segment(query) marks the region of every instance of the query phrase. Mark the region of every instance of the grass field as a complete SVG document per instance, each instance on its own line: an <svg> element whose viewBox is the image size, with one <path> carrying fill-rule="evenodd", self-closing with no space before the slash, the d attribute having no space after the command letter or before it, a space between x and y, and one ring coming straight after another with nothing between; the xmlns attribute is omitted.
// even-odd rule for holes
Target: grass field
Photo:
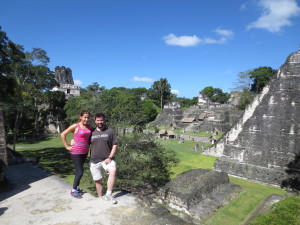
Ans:
<svg viewBox="0 0 300 225"><path fill-rule="evenodd" d="M205 221L205 224L216 225L224 224L227 225L243 224L251 213L251 212L257 208L259 204L269 196L273 194L284 195L285 191L281 189L268 186L236 178L231 177L230 181L241 186L243 191L239 196L228 205L217 210L217 212L211 217ZM65 149L61 141L59 136L54 136L40 142L20 142L17 146L17 151L30 158L34 159L41 156L40 165L48 170L72 183L74 176L74 172L73 163L70 161L68 152ZM193 151L196 142L186 141L182 144L178 144L178 140L159 141L165 148L174 150L179 161L179 164L171 171L174 173L172 178L181 173L193 169L203 168L206 169L212 169L215 161L218 157L206 156L201 154L201 151ZM82 188L89 191L94 194L94 185L87 168L85 174L82 180ZM70 140L72 136L68 135L68 140ZM88 168L88 163L85 167Z"/></svg>
<svg viewBox="0 0 300 225"><path fill-rule="evenodd" d="M272 187L232 177L230 177L230 182L240 185L242 187L243 191L239 196L228 205L219 209L213 216L206 221L206 224L217 225L224 224L228 225L241 224L245 221L250 213L265 199L273 194L282 195L286 193L283 189ZM161 143L167 148L173 149L180 161L176 168L172 168L174 173L173 177L180 173L193 169L203 168L204 169L212 169L215 161L218 157L208 156L203 155L199 152L196 152L192 150L196 142L187 141L183 144L178 144L178 141L172 140L161 141Z"/></svg>

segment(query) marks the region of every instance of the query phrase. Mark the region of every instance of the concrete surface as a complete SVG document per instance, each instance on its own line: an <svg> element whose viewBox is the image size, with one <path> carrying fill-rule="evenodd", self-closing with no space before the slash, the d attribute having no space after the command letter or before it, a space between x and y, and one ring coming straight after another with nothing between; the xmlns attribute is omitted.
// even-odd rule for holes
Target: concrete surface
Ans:
<svg viewBox="0 0 300 225"><path fill-rule="evenodd" d="M119 203L114 205L100 198L95 197L86 192L80 200L70 196L71 184L56 176L55 176L31 163L22 163L20 164L10 165L5 171L5 175L12 187L10 191L0 194L0 225L21 225L43 224L60 225L64 224L69 225L84 225L89 224L116 225L135 224L139 225L162 224L186 224L184 221L167 213L166 215L155 215L148 209L140 204L134 196L128 193L113 193Z"/></svg>

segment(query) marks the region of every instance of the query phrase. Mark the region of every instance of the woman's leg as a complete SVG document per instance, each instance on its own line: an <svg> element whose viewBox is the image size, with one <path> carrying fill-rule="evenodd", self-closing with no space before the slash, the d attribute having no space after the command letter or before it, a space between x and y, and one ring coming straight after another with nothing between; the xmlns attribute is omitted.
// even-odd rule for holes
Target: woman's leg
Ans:
<svg viewBox="0 0 300 225"><path fill-rule="evenodd" d="M73 185L73 189L77 189L78 185L79 186L81 178L83 174L84 170L84 163L87 157L87 154L83 154L75 155L71 154L71 157L75 166L75 175Z"/></svg>

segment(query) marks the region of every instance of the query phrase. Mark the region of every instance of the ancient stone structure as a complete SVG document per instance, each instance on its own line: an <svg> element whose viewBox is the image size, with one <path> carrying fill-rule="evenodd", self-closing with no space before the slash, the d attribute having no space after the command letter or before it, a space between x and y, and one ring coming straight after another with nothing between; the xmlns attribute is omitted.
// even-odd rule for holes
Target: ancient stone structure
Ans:
<svg viewBox="0 0 300 225"><path fill-rule="evenodd" d="M4 127L3 114L1 110L0 111L0 190L1 188L1 183L4 182L4 168L7 167L8 163L7 159L6 142L6 136Z"/></svg>
<svg viewBox="0 0 300 225"><path fill-rule="evenodd" d="M67 68L63 66L62 67L56 66L55 69L55 78L58 83L67 84L75 85L74 84L72 73L72 70L69 68Z"/></svg>
<svg viewBox="0 0 300 225"><path fill-rule="evenodd" d="M57 66L56 68L55 66L55 77L56 81L61 85L59 87L55 87L51 90L56 91L60 91L65 92L66 98L67 99L72 96L80 96L80 89L78 86L74 85L74 83L72 75L72 70L63 66L61 67Z"/></svg>
<svg viewBox="0 0 300 225"><path fill-rule="evenodd" d="M171 109L178 109L179 108L180 110L180 103L178 102L170 102L164 105L164 109L168 109L166 108Z"/></svg>
<svg viewBox="0 0 300 225"><path fill-rule="evenodd" d="M300 51L290 54L283 66L279 70L277 75L263 90L254 100L252 104L247 108L239 121L214 148L208 150L207 154L223 156L216 161L214 166L216 170L225 172L229 174L265 183L296 189L300 190L300 146L300 61Z"/></svg>
<svg viewBox="0 0 300 225"><path fill-rule="evenodd" d="M222 132L227 132L230 128L232 126L237 122L242 113L242 111L233 110L229 109L220 109L216 108L209 110L204 109L197 107L192 106L187 109L183 110L179 108L165 108L157 117L154 122L151 123L151 125L158 126L170 126L174 127L174 124L176 124L176 129L178 128L185 129L185 131L192 131L190 132L199 131L205 131L210 132L216 128ZM194 118L193 120L187 123L185 118ZM206 114L205 118L201 118L202 114Z"/></svg>
<svg viewBox="0 0 300 225"><path fill-rule="evenodd" d="M190 170L179 175L168 183L158 192L157 199L160 202L164 203L177 210L182 211L198 219L204 219L214 212L218 208L229 203L242 189L236 184L229 183L229 178L227 174L223 172L219 172L205 169L196 169L194 170Z"/></svg>

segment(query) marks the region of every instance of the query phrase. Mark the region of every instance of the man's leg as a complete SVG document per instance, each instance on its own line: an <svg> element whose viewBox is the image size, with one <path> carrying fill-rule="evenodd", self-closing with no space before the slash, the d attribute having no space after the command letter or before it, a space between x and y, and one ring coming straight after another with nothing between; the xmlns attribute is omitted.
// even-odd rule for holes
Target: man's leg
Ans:
<svg viewBox="0 0 300 225"><path fill-rule="evenodd" d="M102 197L102 188L103 190L102 181L102 175L101 168L102 170L101 162L99 163L90 163L90 171L92 175L93 179L95 183L96 189L98 196L98 197Z"/></svg>
<svg viewBox="0 0 300 225"><path fill-rule="evenodd" d="M108 168L109 174L109 175L107 183L107 192L112 193L113 188L115 183L116 177L116 167L110 167Z"/></svg>
<svg viewBox="0 0 300 225"><path fill-rule="evenodd" d="M115 163L113 163L114 165L109 166L108 170L109 174L109 176L107 182L107 191L105 197L104 195L104 199L107 201L109 201L113 204L115 204L117 203L116 199L112 196L112 191L115 183L116 177L116 168Z"/></svg>
<svg viewBox="0 0 300 225"><path fill-rule="evenodd" d="M96 180L95 183L96 189L98 196L98 197L102 197L102 190L103 188L102 183L102 179L98 180Z"/></svg>

